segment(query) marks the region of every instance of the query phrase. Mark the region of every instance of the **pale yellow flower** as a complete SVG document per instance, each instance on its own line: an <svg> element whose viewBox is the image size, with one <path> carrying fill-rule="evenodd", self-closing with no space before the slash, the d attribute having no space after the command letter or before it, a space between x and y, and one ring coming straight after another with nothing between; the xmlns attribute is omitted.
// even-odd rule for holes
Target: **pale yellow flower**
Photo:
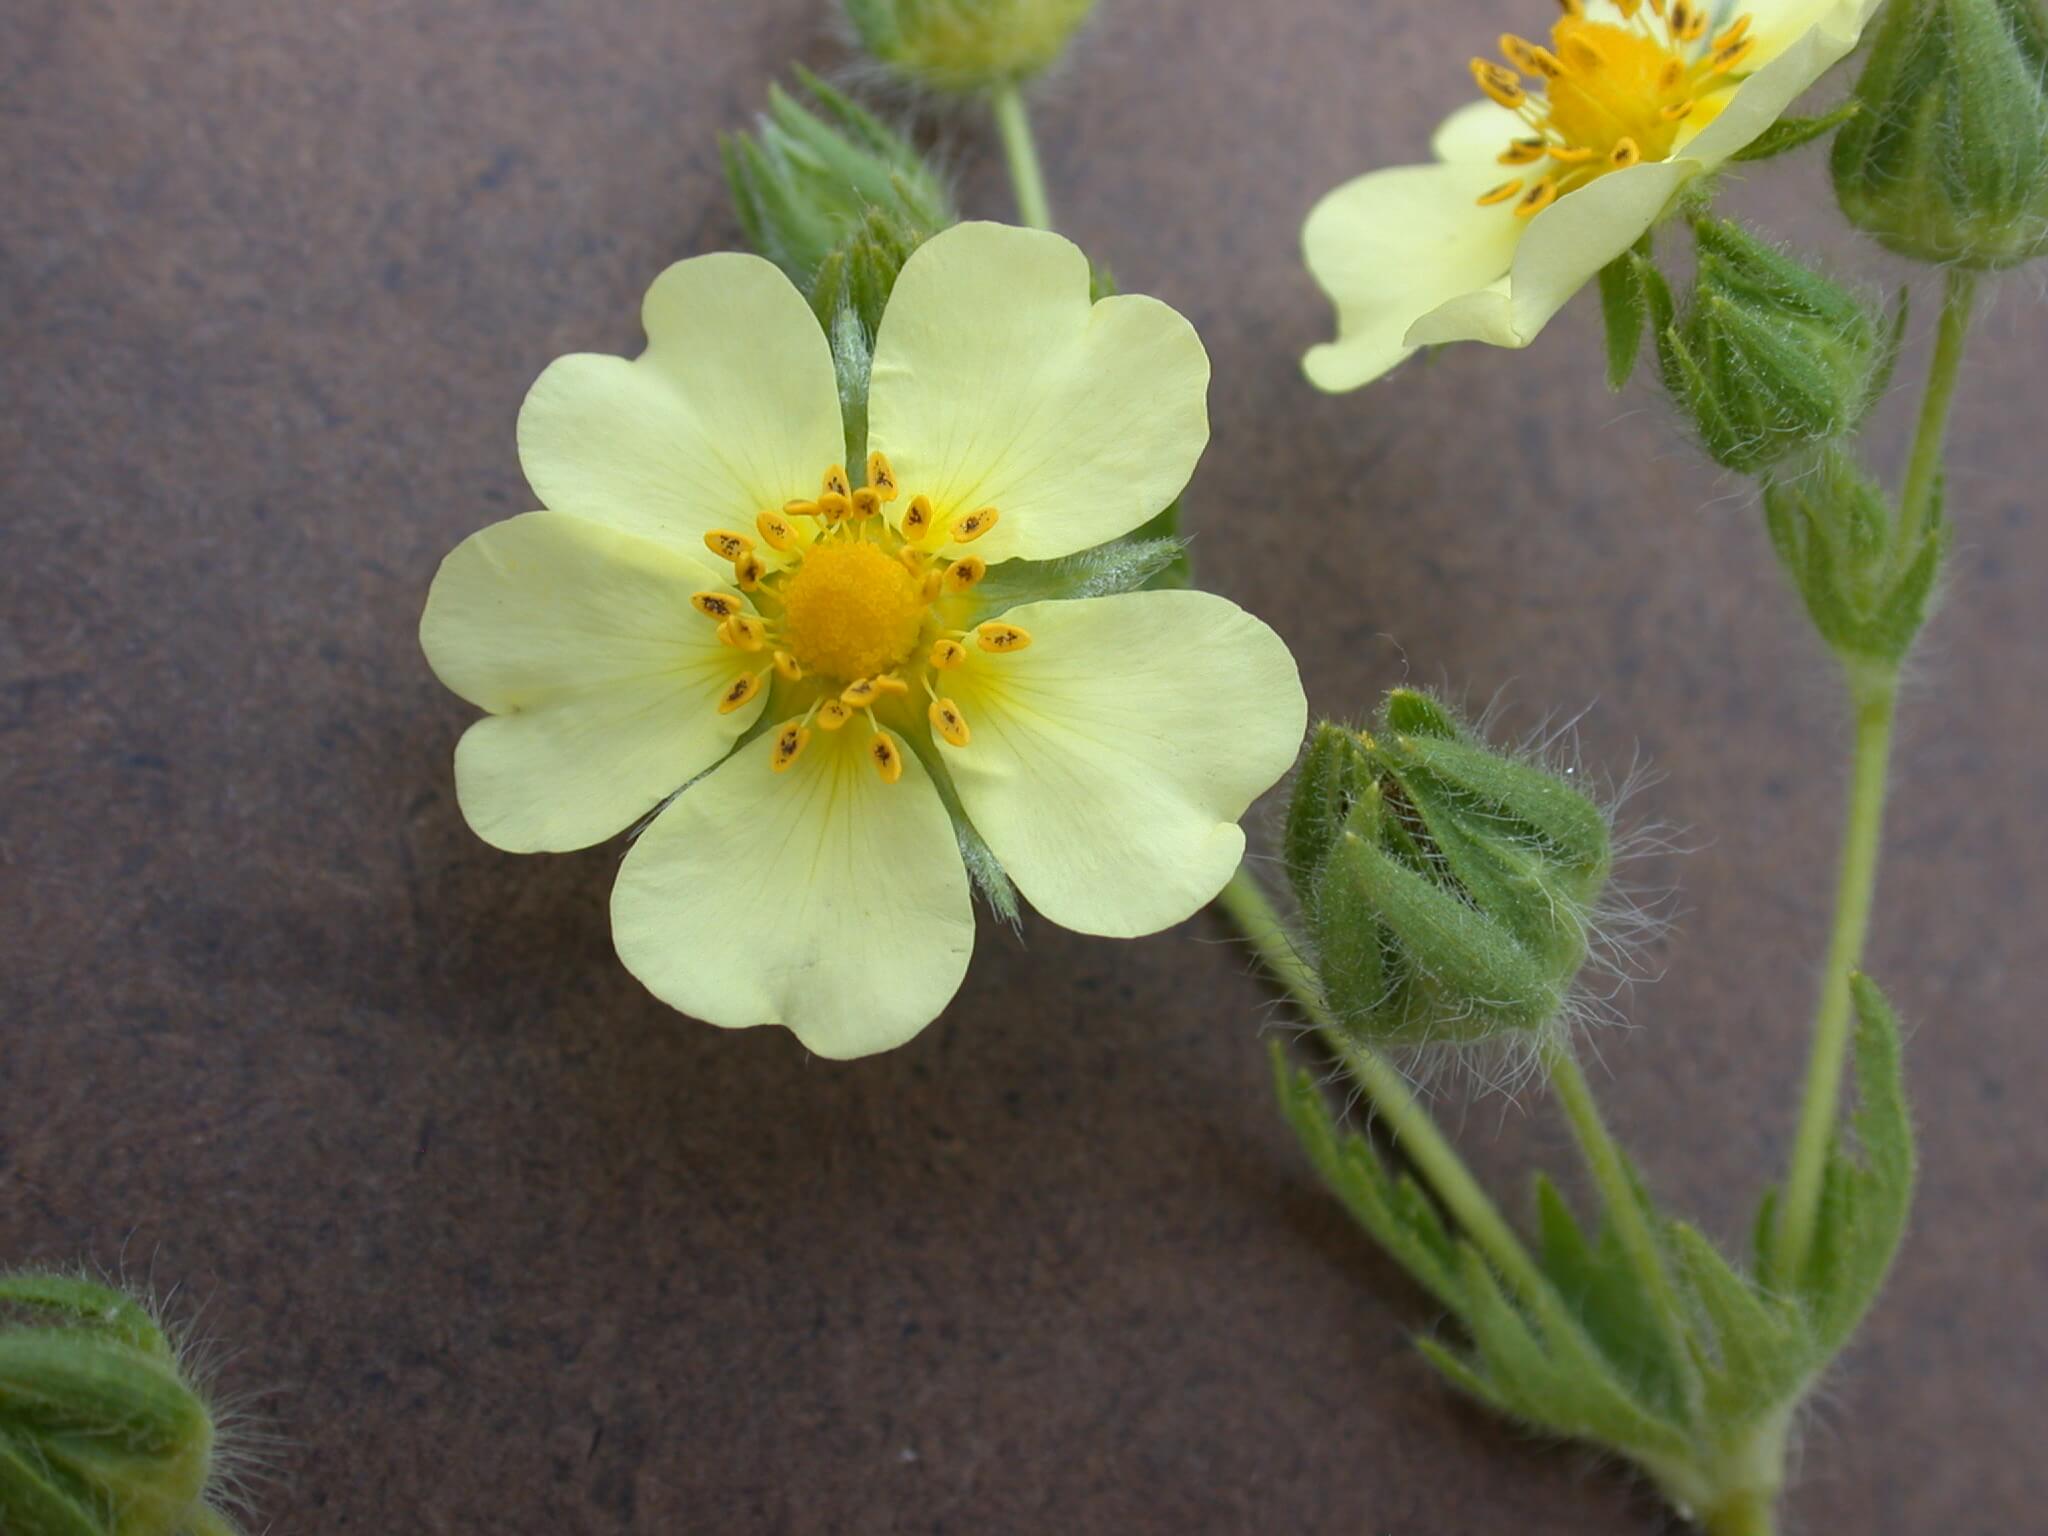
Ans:
<svg viewBox="0 0 2048 1536"><path fill-rule="evenodd" d="M1347 390L1372 381L1425 345L1471 340L1507 347L1525 347L1580 288L1651 229L1686 182L1721 165L1771 127L1829 68L1852 50L1879 0L1726 0L1718 6L1673 0L1568 0L1546 47L1509 34L1500 39L1504 62L1473 58L1471 71L1486 97L1444 121L1432 142L1436 163L1372 172L1330 192L1311 213L1302 234L1307 264L1338 310L1338 339L1311 349L1303 361L1310 380L1327 391Z"/></svg>
<svg viewBox="0 0 2048 1536"><path fill-rule="evenodd" d="M423 647L443 682L490 713L464 735L455 759L460 806L479 835L510 851L582 848L658 813L627 853L612 899L615 944L629 969L672 1006L724 1027L784 1023L822 1056L853 1057L902 1043L938 1013L963 979L975 925L951 804L1045 917L1086 933L1134 937L1185 919L1223 886L1244 850L1238 817L1293 761L1307 713L1293 660L1272 630L1218 596L1187 590L1001 604L1007 562L1065 557L1125 535L1173 501L1205 446L1208 360L1191 326L1167 305L1136 295L1091 302L1087 259L1055 234L970 223L935 236L904 266L874 343L867 462L849 477L832 356L806 301L766 260L728 253L682 262L657 279L643 307L649 347L637 360L572 355L545 370L520 415L521 461L545 509L486 528L452 552L436 578L422 623Z"/></svg>

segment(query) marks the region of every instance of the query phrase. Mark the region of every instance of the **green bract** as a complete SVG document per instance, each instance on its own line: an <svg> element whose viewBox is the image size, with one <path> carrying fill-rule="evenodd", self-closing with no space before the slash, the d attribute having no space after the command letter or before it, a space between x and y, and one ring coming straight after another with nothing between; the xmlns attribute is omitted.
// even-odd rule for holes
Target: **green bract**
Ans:
<svg viewBox="0 0 2048 1536"><path fill-rule="evenodd" d="M1666 388L1691 421L1704 448L1719 464L1742 473L1757 474L1799 451L1852 432L1880 391L1887 355L1884 332L1859 299L1800 262L1729 221L1702 219L1695 226L1699 257L1694 290L1682 313L1676 310L1663 278L1649 262L1636 258L1654 325L1655 342Z"/></svg>
<svg viewBox="0 0 2048 1536"><path fill-rule="evenodd" d="M209 1498L218 1460L215 1420L158 1325L142 1307L117 1290L57 1274L0 1276L0 1510L0 1530L11 1536L223 1536L236 1528Z"/></svg>
<svg viewBox="0 0 2048 1536"><path fill-rule="evenodd" d="M1090 14L1095 0L847 0L846 9L865 46L880 60L911 83L940 92L966 94L1018 83L1044 71L1057 61L1072 36Z"/></svg>
<svg viewBox="0 0 2048 1536"><path fill-rule="evenodd" d="M1856 92L1864 108L1836 137L1831 162L1839 203L1851 221L1893 250L1918 260L1984 269L2011 267L2048 251L2048 19L2039 0L1890 0Z"/></svg>
<svg viewBox="0 0 2048 1536"><path fill-rule="evenodd" d="M1606 884L1611 865L1610 832L1603 812L1561 777L1481 741L1437 700L1411 689L1390 693L1374 731L1360 733L1326 722L1317 728L1290 804L1286 855L1322 984L1332 1010L1363 1039L1402 1044L1471 1043L1499 1036L1540 1032L1557 1020L1588 951L1590 909Z"/></svg>

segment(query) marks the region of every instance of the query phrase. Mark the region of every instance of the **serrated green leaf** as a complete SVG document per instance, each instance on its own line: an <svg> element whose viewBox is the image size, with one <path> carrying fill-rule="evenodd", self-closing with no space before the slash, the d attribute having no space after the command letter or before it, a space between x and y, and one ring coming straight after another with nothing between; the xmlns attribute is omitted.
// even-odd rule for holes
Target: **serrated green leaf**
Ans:
<svg viewBox="0 0 2048 1536"><path fill-rule="evenodd" d="M1294 1067L1277 1040L1270 1049L1281 1108L1318 1172L1354 1218L1425 1290L1453 1312L1461 1312L1463 1296L1454 1244L1429 1198L1411 1178L1392 1179L1376 1152L1361 1136L1340 1129L1312 1075Z"/></svg>
<svg viewBox="0 0 2048 1536"><path fill-rule="evenodd" d="M1484 1376L1456 1352L1433 1339L1423 1336L1414 1341L1419 1352L1458 1389L1492 1409L1510 1417L1514 1416L1514 1410Z"/></svg>
<svg viewBox="0 0 2048 1536"><path fill-rule="evenodd" d="M1840 1137L1830 1151L1810 1253L1803 1274L1796 1278L1820 1347L1830 1355L1846 1343L1881 1288L1905 1229L1916 1173L1916 1153L1904 1087L1901 1043L1895 1014L1875 984L1861 974L1851 981L1857 1021L1853 1067L1859 1105L1852 1121L1855 1149L1847 1148Z"/></svg>
<svg viewBox="0 0 2048 1536"><path fill-rule="evenodd" d="M1747 1423L1795 1398L1823 1362L1796 1301L1763 1293L1732 1268L1707 1239L1690 1225L1672 1224L1671 1241L1680 1270L1710 1330L1711 1359L1702 1359L1710 1421L1727 1427Z"/></svg>
<svg viewBox="0 0 2048 1536"><path fill-rule="evenodd" d="M1861 104L1852 97L1833 111L1817 117L1781 117L1748 145L1734 153L1730 159L1737 162L1762 161L1789 152L1828 134L1857 114Z"/></svg>

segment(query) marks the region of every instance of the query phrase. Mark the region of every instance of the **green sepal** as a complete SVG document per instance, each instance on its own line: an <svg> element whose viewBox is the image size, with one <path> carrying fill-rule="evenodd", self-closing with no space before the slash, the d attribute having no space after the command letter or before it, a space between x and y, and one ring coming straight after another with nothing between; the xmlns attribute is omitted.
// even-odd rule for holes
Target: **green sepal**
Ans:
<svg viewBox="0 0 2048 1536"><path fill-rule="evenodd" d="M1817 116L1782 116L1755 139L1729 157L1734 162L1753 162L1767 160L1789 152L1828 135L1862 111L1861 102L1852 97L1830 112Z"/></svg>
<svg viewBox="0 0 2048 1536"><path fill-rule="evenodd" d="M36 1272L0 1275L0 1320L19 1313L22 1320L64 1323L94 1331L146 1354L169 1358L172 1352L167 1339L148 1310L117 1289L68 1275Z"/></svg>
<svg viewBox="0 0 2048 1536"><path fill-rule="evenodd" d="M1354 731L1328 720L1318 722L1311 733L1290 795L1283 839L1283 861L1299 902L1305 907L1313 901L1316 879L1345 829L1354 805L1367 793L1377 793L1368 760Z"/></svg>
<svg viewBox="0 0 2048 1536"><path fill-rule="evenodd" d="M1647 302L1639 272L1640 257L1632 250L1609 262L1599 272L1598 285L1605 330L1607 385L1611 391L1620 392L1632 376L1641 348L1641 340L1647 313Z"/></svg>
<svg viewBox="0 0 2048 1536"><path fill-rule="evenodd" d="M1185 554L1178 539L1132 537L1048 561L1009 560L993 566L975 590L985 617L993 617L1010 608L1034 601L1106 596L1142 589Z"/></svg>
<svg viewBox="0 0 2048 1536"><path fill-rule="evenodd" d="M1185 495L1175 498L1168 506L1125 536L1125 542L1141 544L1156 541L1173 541L1178 547L1177 554L1142 583L1139 590L1172 590L1185 589L1193 584L1192 558L1188 543L1179 536Z"/></svg>

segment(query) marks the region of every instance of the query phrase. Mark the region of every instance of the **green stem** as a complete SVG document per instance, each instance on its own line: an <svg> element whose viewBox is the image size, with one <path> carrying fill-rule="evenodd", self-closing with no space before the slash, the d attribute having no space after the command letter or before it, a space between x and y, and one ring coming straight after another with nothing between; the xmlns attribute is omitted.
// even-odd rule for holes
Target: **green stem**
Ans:
<svg viewBox="0 0 2048 1536"><path fill-rule="evenodd" d="M1779 1283L1794 1284L1804 1269L1816 1224L1828 1152L1833 1140L1851 1022L1851 977L1860 965L1873 903L1881 839L1889 754L1896 700L1896 673L1851 674L1857 706L1852 777L1833 928L1826 957L1812 1050L1781 1217L1774 1270Z"/></svg>
<svg viewBox="0 0 2048 1536"><path fill-rule="evenodd" d="M1746 1491L1733 1496L1707 1513L1703 1524L1708 1536L1774 1536L1773 1501L1763 1494Z"/></svg>
<svg viewBox="0 0 2048 1536"><path fill-rule="evenodd" d="M1628 1167L1600 1113L1591 1086L1568 1046L1553 1042L1545 1047L1545 1060L1554 1087L1586 1163L1600 1193L1614 1231L1634 1269L1664 1333L1666 1348L1685 1390L1688 1406L1696 1418L1703 1388L1687 1337L1684 1312L1662 1250Z"/></svg>
<svg viewBox="0 0 2048 1536"><path fill-rule="evenodd" d="M1901 565L1915 558L1931 512L1940 471L1946 426L1959 374L1975 296L1976 274L1953 266L1946 273L1942 307L1936 341L1901 496L1897 536L1893 542L1893 561Z"/></svg>
<svg viewBox="0 0 2048 1536"><path fill-rule="evenodd" d="M1513 1231L1396 1068L1345 1029L1324 1004L1314 975L1298 954L1274 906L1248 870L1241 866L1215 900L1217 905L1247 939L1260 960L1298 1006L1367 1097L1413 1167L1421 1174L1472 1240L1523 1297L1532 1298L1550 1291L1550 1286Z"/></svg>
<svg viewBox="0 0 2048 1536"><path fill-rule="evenodd" d="M995 122L1004 147L1020 219L1025 225L1049 230L1052 226L1045 184L1028 115L1020 88L1013 82L994 88L990 100Z"/></svg>

